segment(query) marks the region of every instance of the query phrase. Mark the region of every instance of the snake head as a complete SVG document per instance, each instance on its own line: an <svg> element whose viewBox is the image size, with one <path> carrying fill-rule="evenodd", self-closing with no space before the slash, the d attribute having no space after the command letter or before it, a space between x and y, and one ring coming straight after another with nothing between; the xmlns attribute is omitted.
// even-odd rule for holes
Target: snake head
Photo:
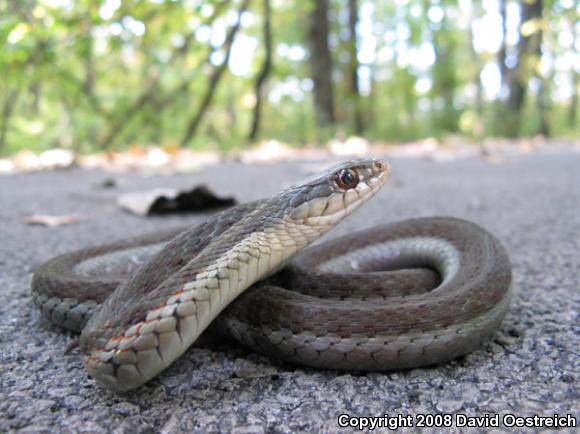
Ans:
<svg viewBox="0 0 580 434"><path fill-rule="evenodd" d="M284 193L288 195L290 212L290 218L309 225L318 224L335 224L341 219L352 212L376 193L387 180L389 173L389 165L384 161L369 158L345 162L332 167L322 174L299 183Z"/></svg>

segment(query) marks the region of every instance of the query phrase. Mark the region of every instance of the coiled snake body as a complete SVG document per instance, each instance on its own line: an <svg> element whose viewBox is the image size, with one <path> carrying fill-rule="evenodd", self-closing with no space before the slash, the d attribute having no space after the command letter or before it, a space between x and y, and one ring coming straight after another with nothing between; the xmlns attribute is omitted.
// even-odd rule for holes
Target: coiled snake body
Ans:
<svg viewBox="0 0 580 434"><path fill-rule="evenodd" d="M453 218L424 218L383 225L314 246L288 260L371 197L387 181L388 164L370 158L344 163L286 190L274 198L242 205L222 212L206 222L179 233L169 232L61 255L40 266L32 281L33 298L47 319L64 328L81 332L80 345L88 372L101 383L119 391L131 390L149 380L179 357L213 321L213 327L254 350L300 364L335 369L382 370L425 366L443 362L472 351L493 333L504 316L510 299L511 269L508 256L498 240L476 224Z"/></svg>

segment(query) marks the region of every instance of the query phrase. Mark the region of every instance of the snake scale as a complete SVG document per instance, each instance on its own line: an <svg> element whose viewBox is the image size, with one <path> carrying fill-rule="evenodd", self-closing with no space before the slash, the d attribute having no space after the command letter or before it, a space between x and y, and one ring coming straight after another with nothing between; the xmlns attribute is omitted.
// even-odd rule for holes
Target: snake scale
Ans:
<svg viewBox="0 0 580 434"><path fill-rule="evenodd" d="M121 392L131 390L148 381L178 358L208 326L256 351L302 365L331 369L384 370L427 366L447 361L474 350L496 330L505 314L510 299L511 267L506 251L495 237L474 223L455 218L423 218L382 225L319 244L303 250L374 195L388 179L389 164L372 158L344 162L285 190L272 198L241 205L218 213L205 222L182 231L169 231L61 255L38 267L32 281L33 299L45 317L62 328L80 332L80 347L88 373L100 383Z"/></svg>

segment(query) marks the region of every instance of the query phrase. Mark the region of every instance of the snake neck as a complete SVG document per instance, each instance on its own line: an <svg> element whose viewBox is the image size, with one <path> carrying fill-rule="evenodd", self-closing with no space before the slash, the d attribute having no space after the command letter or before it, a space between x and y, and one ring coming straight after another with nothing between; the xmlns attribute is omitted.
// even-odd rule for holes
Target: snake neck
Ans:
<svg viewBox="0 0 580 434"><path fill-rule="evenodd" d="M334 226L333 221L315 225L290 219L286 213L270 214L268 218L256 219L264 210L275 205L267 201L229 228L214 242L204 248L187 263L177 264L174 270L161 270L171 276L152 289L134 284L142 281L143 274L152 275L167 255L182 248L178 242L170 242L165 247L112 294L87 324L80 338L81 351L86 355L85 362L91 375L119 390L132 388L157 374L166 364L167 360L173 360L192 344L218 314L251 285L284 265L287 260ZM139 357L153 358L153 361L141 361ZM119 383L119 378L125 378L125 385ZM188 240L187 235L177 240Z"/></svg>

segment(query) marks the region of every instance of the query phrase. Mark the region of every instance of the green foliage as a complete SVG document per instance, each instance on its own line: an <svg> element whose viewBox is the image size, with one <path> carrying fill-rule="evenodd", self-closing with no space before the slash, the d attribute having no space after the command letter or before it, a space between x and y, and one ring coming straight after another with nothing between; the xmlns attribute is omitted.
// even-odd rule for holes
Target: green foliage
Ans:
<svg viewBox="0 0 580 434"><path fill-rule="evenodd" d="M57 146L70 147L82 152L146 144L181 144L185 130L198 111L212 74L225 54L224 41L237 16L242 0L110 0L94 1L0 0L0 154L9 154L23 148L41 150ZM511 115L497 95L476 103L473 89L484 65L495 62L496 52L479 51L475 62L462 7L467 3L449 0L400 2L359 0L359 10L372 11L370 24L367 12L359 24L359 71L366 71L359 101L364 115L365 135L372 139L396 141L457 133L476 136L477 125L483 123L485 135L499 135L507 126L498 124L498 119L509 119ZM266 89L260 134L261 138L274 138L299 145L330 137L336 132L353 133L354 101L349 83L351 66L346 2L331 1L331 47L334 64L334 92L338 124L324 131L317 130L313 105L307 42L307 21L312 2L287 2L271 0L274 58ZM245 14L235 40L255 43L234 45L233 51L250 50L246 53L235 52L194 137L186 145L225 152L245 146L254 104L254 82L264 58L261 24L263 20L261 3L255 0ZM525 83L542 79L549 99L545 113L540 113L537 91L528 92L525 106L515 127L520 134L531 135L538 133L544 115L553 134L577 137L580 132L575 122L569 122L570 102L556 91L567 71L544 72L537 54L525 57ZM570 58L573 47L558 37L560 31L578 32L578 7L566 6L568 2L546 1L545 19L527 24L526 31L542 30L546 44L542 45L548 59ZM435 62L409 61L409 53L421 53L431 46ZM251 59L250 68L240 72L234 63L245 57ZM368 32L361 27L371 25L374 42L368 46ZM441 19L432 21L434 7L443 12ZM572 91L578 93L577 78Z"/></svg>

